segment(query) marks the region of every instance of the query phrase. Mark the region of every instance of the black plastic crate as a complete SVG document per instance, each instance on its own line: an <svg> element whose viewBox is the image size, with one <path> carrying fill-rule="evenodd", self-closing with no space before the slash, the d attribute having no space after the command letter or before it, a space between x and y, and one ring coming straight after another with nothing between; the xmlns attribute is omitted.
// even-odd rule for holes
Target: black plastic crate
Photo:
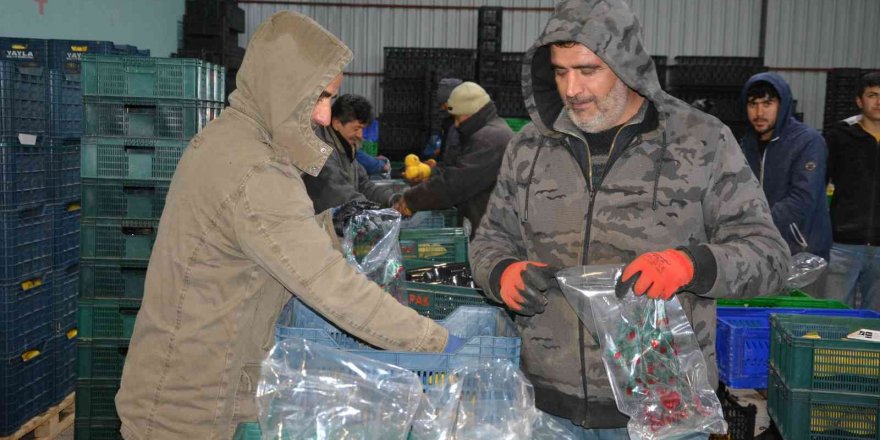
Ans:
<svg viewBox="0 0 880 440"><path fill-rule="evenodd" d="M74 144L68 144L61 142L54 142L49 150L50 158L50 171L49 182L50 198L53 203L77 201L81 198L80 157L80 152L79 139L73 139L78 143Z"/></svg>
<svg viewBox="0 0 880 440"><path fill-rule="evenodd" d="M764 64L764 59L761 57L737 57L715 56L676 56L674 62L678 65L684 64L693 65L722 66L724 67L733 66L739 66L762 67Z"/></svg>
<svg viewBox="0 0 880 440"><path fill-rule="evenodd" d="M768 71L767 66L755 66L721 65L707 64L703 65L691 64L679 64L667 67L667 75L670 87L704 86L721 87L726 87L739 90L753 75Z"/></svg>
<svg viewBox="0 0 880 440"><path fill-rule="evenodd" d="M729 393L726 387L722 383L717 393L721 404L724 417L728 425L728 431L726 439L731 440L753 440L756 421L757 407L752 404L745 406L740 405L736 398Z"/></svg>
<svg viewBox="0 0 880 440"><path fill-rule="evenodd" d="M54 333L53 324L53 308L54 304L53 275L49 269L40 274L16 280L6 281L0 285L0 358L4 359L19 355L38 346L52 337Z"/></svg>
<svg viewBox="0 0 880 440"><path fill-rule="evenodd" d="M20 133L46 136L49 132L49 101L47 92L48 82L48 71L40 68L30 69L11 61L0 61L0 138L13 137L17 138Z"/></svg>
<svg viewBox="0 0 880 440"><path fill-rule="evenodd" d="M49 270L52 266L53 247L52 224L52 214L47 205L24 207L13 210L0 211L0 261L2 265L0 269L0 282L5 282L11 280L17 280Z"/></svg>
<svg viewBox="0 0 880 440"><path fill-rule="evenodd" d="M108 41L76 40L47 40L49 57L48 62L49 68L70 75L79 75L81 72L81 64L83 55L90 54L110 55L114 53L115 46L112 42Z"/></svg>
<svg viewBox="0 0 880 440"><path fill-rule="evenodd" d="M490 67L486 67L480 66L478 69L478 80L479 84L485 88L490 87L503 83L503 77L500 68Z"/></svg>
<svg viewBox="0 0 880 440"><path fill-rule="evenodd" d="M0 359L3 364L0 370L0 436L12 435L25 422L49 408L53 403L53 376L54 368L51 339L47 338L24 352Z"/></svg>
<svg viewBox="0 0 880 440"><path fill-rule="evenodd" d="M417 124L411 125L398 125L383 121L380 117L379 143L379 147L383 154L390 159L394 160L398 157L402 159L407 154L414 152L420 153L424 148L428 138L428 128L424 125Z"/></svg>
<svg viewBox="0 0 880 440"><path fill-rule="evenodd" d="M61 401L73 392L76 386L76 337L75 328L55 336L52 340L53 348L52 352L53 358L53 397L50 404L55 404Z"/></svg>
<svg viewBox="0 0 880 440"><path fill-rule="evenodd" d="M500 27L502 24L503 9L499 7L490 7L484 6L479 8L478 13L478 26L482 27L488 25L496 25Z"/></svg>
<svg viewBox="0 0 880 440"><path fill-rule="evenodd" d="M384 77L388 79L425 79L434 76L435 72L442 77L456 77L466 81L475 78L475 70L476 51L468 49L432 48L414 48L384 47Z"/></svg>
<svg viewBox="0 0 880 440"><path fill-rule="evenodd" d="M0 37L0 61L11 61L22 67L29 68L45 68L49 66L48 53L48 45L47 40L26 38L16 38Z"/></svg>
<svg viewBox="0 0 880 440"><path fill-rule="evenodd" d="M731 91L707 89L701 90L697 88L687 88L683 89L673 89L670 94L695 107L722 120L746 120L746 113L740 102L740 92L731 90Z"/></svg>
<svg viewBox="0 0 880 440"><path fill-rule="evenodd" d="M506 117L528 118L528 112L525 107L524 100L522 96L522 87L518 84L506 85L497 86L491 89L490 95L495 103L499 116Z"/></svg>
<svg viewBox="0 0 880 440"><path fill-rule="evenodd" d="M14 143L5 143L0 140L0 209L7 210L49 202L51 198L50 186L51 156L48 148L41 146L27 146Z"/></svg>
<svg viewBox="0 0 880 440"><path fill-rule="evenodd" d="M502 43L500 39L479 39L478 42L478 56L483 57L491 56L492 54L500 58L501 54L502 47Z"/></svg>
<svg viewBox="0 0 880 440"><path fill-rule="evenodd" d="M237 6L237 2L230 0L187 0L185 8L185 16L191 17L190 21L198 21L212 23L218 22L222 19L226 19L227 23L226 28L240 33L245 31L245 14L244 10ZM188 31L185 20L184 22L185 31Z"/></svg>
<svg viewBox="0 0 880 440"><path fill-rule="evenodd" d="M238 7L234 7L233 14L220 17L206 18L200 13L185 13L183 19L183 28L184 34L193 35L219 36L229 32L236 33L244 33L244 11Z"/></svg>
<svg viewBox="0 0 880 440"><path fill-rule="evenodd" d="M229 32L220 36L188 35L184 35L183 48L190 50L201 50L217 52L225 52L229 50L239 48L238 39L238 34Z"/></svg>
<svg viewBox="0 0 880 440"><path fill-rule="evenodd" d="M429 104L431 88L427 81L399 80L386 80L382 82L382 95L383 113L401 113L418 114L423 118L426 116L427 108Z"/></svg>
<svg viewBox="0 0 880 440"><path fill-rule="evenodd" d="M193 58L200 59L215 64L224 66L228 69L227 72L239 69L243 61L245 49L237 46L232 47L225 51L218 51L198 49L185 48L178 51L175 57L180 58ZM227 89L230 83L227 78Z"/></svg>
<svg viewBox="0 0 880 440"><path fill-rule="evenodd" d="M79 74L69 74L59 70L51 70L49 74L49 133L51 137L63 139L74 139L82 136L82 88Z"/></svg>
<svg viewBox="0 0 880 440"><path fill-rule="evenodd" d="M501 40L501 29L502 29L500 24L484 24L478 28L478 39L483 40Z"/></svg>
<svg viewBox="0 0 880 440"><path fill-rule="evenodd" d="M658 77L659 82L662 88L666 89L667 79L667 72L668 56L662 56L656 55L658 56L650 56L654 62Z"/></svg>
<svg viewBox="0 0 880 440"><path fill-rule="evenodd" d="M78 201L50 204L48 208L52 214L53 258L53 267L57 268L69 266L78 262L80 253L80 241L81 203Z"/></svg>
<svg viewBox="0 0 880 440"><path fill-rule="evenodd" d="M515 53L510 52L501 54L500 77L500 83L520 84L523 65L523 59L524 53L518 52Z"/></svg>

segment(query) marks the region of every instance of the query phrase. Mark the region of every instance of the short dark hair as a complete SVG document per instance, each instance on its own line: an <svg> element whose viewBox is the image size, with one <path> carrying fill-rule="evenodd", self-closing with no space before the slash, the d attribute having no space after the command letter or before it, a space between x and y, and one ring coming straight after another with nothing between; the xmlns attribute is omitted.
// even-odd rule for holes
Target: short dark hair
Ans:
<svg viewBox="0 0 880 440"><path fill-rule="evenodd" d="M772 84L766 81L757 81L748 87L746 94L746 102L749 102L755 99L760 99L764 98L780 100L779 92L776 89Z"/></svg>
<svg viewBox="0 0 880 440"><path fill-rule="evenodd" d="M880 87L880 71L873 71L875 72L870 72L864 75L858 80L856 89L858 98L864 93L867 88L872 87Z"/></svg>
<svg viewBox="0 0 880 440"><path fill-rule="evenodd" d="M331 112L332 118L338 119L341 123L345 124L355 120L367 125L371 124L374 118L371 103L363 96L352 94L345 94L338 97L333 104L331 108Z"/></svg>

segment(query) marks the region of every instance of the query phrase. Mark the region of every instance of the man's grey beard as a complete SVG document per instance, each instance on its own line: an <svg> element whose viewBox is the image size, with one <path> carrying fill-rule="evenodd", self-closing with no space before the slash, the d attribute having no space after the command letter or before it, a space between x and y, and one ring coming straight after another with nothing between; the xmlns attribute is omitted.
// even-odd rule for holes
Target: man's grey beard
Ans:
<svg viewBox="0 0 880 440"><path fill-rule="evenodd" d="M597 133L608 129L614 127L626 110L627 104L628 87L619 78L615 84L603 100L597 103L598 111L593 117L587 120L581 120L575 112L566 104L566 111L569 117L576 126L586 133Z"/></svg>

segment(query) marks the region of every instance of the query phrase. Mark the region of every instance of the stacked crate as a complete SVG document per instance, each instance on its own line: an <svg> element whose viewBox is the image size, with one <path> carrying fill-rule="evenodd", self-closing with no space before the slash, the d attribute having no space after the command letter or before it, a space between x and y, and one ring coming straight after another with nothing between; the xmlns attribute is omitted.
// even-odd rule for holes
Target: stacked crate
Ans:
<svg viewBox="0 0 880 440"><path fill-rule="evenodd" d="M196 59L88 56L83 63L84 134L81 148L82 210L80 302L77 316L79 325L76 434L78 438L118 438L119 423L114 402L135 318L140 307L146 270L171 178L189 139L220 113L225 97L225 68Z"/></svg>
<svg viewBox="0 0 880 440"><path fill-rule="evenodd" d="M224 93L226 97L234 88L236 74L243 60L245 49L239 46L239 34L245 32L245 14L243 9L239 8L235 0L187 0L185 6L185 12L183 20L183 38L181 48L177 53L177 57L188 58L197 58L226 67L226 84Z"/></svg>
<svg viewBox="0 0 880 440"><path fill-rule="evenodd" d="M384 78L382 84L382 113L380 117L379 136L379 147L382 155L394 160L402 159L408 154L422 152L432 132L438 132L441 118L439 104L436 100L436 92L440 79L453 77L466 81L474 80L476 51L468 49L424 48L407 48L385 47L384 52Z"/></svg>

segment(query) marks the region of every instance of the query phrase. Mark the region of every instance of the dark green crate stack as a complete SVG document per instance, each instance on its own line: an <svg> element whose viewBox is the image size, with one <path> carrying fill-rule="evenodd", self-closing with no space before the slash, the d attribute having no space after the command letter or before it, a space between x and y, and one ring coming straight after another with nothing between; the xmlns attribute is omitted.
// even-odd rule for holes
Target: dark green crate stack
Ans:
<svg viewBox="0 0 880 440"><path fill-rule="evenodd" d="M120 424L114 402L135 321L143 296L146 270L173 173L190 139L221 112L225 98L225 68L201 60L187 59L87 56L83 63L83 136L81 144L82 210L80 280L80 298L77 319L79 327L77 362L76 435L78 439L117 439Z"/></svg>
<svg viewBox="0 0 880 440"><path fill-rule="evenodd" d="M785 440L816 439L855 440L880 438L880 344L847 337L862 330L875 334L880 328L880 319L799 315L771 315L771 337L768 388L768 412Z"/></svg>

